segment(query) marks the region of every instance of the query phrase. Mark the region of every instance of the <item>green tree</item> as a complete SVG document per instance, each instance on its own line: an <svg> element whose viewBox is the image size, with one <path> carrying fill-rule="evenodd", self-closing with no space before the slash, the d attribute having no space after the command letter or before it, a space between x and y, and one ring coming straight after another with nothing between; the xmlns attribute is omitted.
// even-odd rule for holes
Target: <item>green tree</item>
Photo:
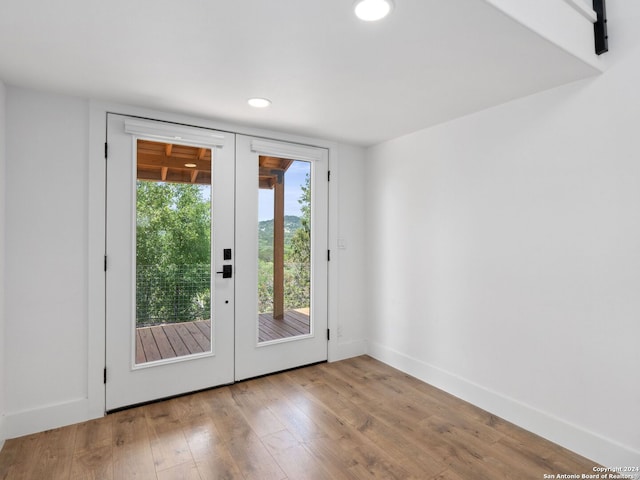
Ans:
<svg viewBox="0 0 640 480"><path fill-rule="evenodd" d="M311 195L310 175L308 172L305 177L305 183L301 187L302 192L298 202L301 207L301 226L294 233L285 252L285 309L309 307L310 303L310 288L311 280L310 276L311 268Z"/></svg>
<svg viewBox="0 0 640 480"><path fill-rule="evenodd" d="M137 185L137 223L136 227L137 245L137 317L139 323L157 323L169 321L187 321L202 318L209 318L210 304L210 248L211 242L210 201L203 193L203 187L197 185L139 181Z"/></svg>

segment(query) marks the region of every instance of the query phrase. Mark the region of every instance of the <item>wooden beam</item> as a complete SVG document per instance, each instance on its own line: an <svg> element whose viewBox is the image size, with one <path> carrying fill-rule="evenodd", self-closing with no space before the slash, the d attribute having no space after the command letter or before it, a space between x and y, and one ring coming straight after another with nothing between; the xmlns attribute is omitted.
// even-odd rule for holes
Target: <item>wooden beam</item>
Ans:
<svg viewBox="0 0 640 480"><path fill-rule="evenodd" d="M170 157L172 152L173 144L166 144L165 147L165 155L168 157Z"/></svg>
<svg viewBox="0 0 640 480"><path fill-rule="evenodd" d="M198 159L201 160L205 158L206 152L207 149L203 148L199 148L197 156Z"/></svg>
<svg viewBox="0 0 640 480"><path fill-rule="evenodd" d="M198 176L199 171L197 170L193 170L191 174L191 183L196 183L196 180Z"/></svg>
<svg viewBox="0 0 640 480"><path fill-rule="evenodd" d="M274 319L280 320L284 318L284 176L282 176L279 182L276 182L274 192L274 265L273 294L273 302L274 310L273 315Z"/></svg>
<svg viewBox="0 0 640 480"><path fill-rule="evenodd" d="M139 151L137 157L137 162L138 166L145 166L158 168L163 167L168 167L171 169L183 169L192 170L188 167L184 167L185 163L192 163L196 165L196 170L211 172L211 163L208 159L200 160L194 158L188 159L182 159L174 157L168 157L164 155L154 155Z"/></svg>
<svg viewBox="0 0 640 480"><path fill-rule="evenodd" d="M161 179L162 181L166 181L168 169L168 167L162 167L161 170Z"/></svg>
<svg viewBox="0 0 640 480"><path fill-rule="evenodd" d="M273 189L276 182L275 178L273 177L259 177L259 189L264 189L271 190Z"/></svg>

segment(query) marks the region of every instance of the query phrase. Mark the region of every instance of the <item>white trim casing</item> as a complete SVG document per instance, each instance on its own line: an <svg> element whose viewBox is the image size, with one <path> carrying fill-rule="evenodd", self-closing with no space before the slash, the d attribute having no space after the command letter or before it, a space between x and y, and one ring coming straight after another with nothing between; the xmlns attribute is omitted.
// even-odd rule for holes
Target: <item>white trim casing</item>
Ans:
<svg viewBox="0 0 640 480"><path fill-rule="evenodd" d="M276 141L261 139L252 139L251 144L251 151L257 153L271 156L312 162L322 160L325 149L321 147L296 145Z"/></svg>
<svg viewBox="0 0 640 480"><path fill-rule="evenodd" d="M135 136L160 140L170 141L175 144L193 145L205 147L221 147L225 145L226 135L206 129L188 126L172 124L155 121L136 119L125 119L125 132Z"/></svg>

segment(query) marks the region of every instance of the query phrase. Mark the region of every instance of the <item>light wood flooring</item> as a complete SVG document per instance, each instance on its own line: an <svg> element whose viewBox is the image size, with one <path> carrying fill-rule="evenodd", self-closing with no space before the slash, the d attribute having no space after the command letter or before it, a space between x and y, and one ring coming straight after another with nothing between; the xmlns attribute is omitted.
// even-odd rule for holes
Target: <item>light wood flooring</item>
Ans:
<svg viewBox="0 0 640 480"><path fill-rule="evenodd" d="M417 479L424 480L543 479L545 474L579 474L592 472L594 463L368 357L364 356L329 364L322 364L261 378L116 413L97 420L7 441L0 455L0 479L56 480L97 479L119 480L146 479L168 480L217 479L294 480Z"/></svg>

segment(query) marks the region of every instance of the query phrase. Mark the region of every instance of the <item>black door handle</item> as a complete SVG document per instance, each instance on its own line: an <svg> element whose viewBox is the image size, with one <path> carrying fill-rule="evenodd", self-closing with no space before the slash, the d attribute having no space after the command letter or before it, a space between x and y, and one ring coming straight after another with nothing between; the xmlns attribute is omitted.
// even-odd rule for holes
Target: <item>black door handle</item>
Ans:
<svg viewBox="0 0 640 480"><path fill-rule="evenodd" d="M222 271L220 272L215 272L218 274L222 274L222 278L232 278L232 265L223 265L222 267Z"/></svg>

